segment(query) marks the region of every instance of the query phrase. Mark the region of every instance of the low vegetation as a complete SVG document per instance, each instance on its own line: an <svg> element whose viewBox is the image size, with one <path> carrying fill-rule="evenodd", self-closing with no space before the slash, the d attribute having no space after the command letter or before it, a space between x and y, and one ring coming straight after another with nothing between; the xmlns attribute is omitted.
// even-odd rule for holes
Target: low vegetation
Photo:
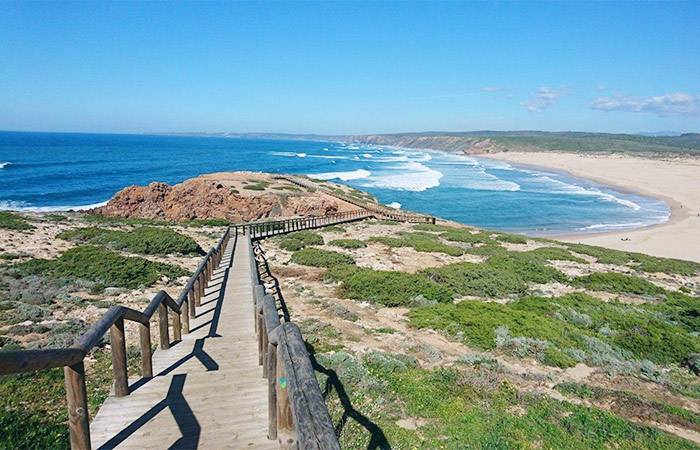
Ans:
<svg viewBox="0 0 700 450"><path fill-rule="evenodd" d="M336 239L338 240L333 240L328 243L329 245L334 246L341 248L348 249L355 249L362 248L366 247L366 243L360 240L356 239Z"/></svg>
<svg viewBox="0 0 700 450"><path fill-rule="evenodd" d="M0 211L0 229L17 230L30 230L35 228L27 222L22 216L16 213L9 211Z"/></svg>
<svg viewBox="0 0 700 450"><path fill-rule="evenodd" d="M194 239L167 228L160 228L144 226L128 231L113 230L95 227L80 228L65 231L57 235L58 238L81 244L95 245L111 249L143 254L181 254L186 255L195 254L204 255L203 250Z"/></svg>
<svg viewBox="0 0 700 450"><path fill-rule="evenodd" d="M462 248L445 244L439 241L438 236L423 232L401 232L399 237L384 237L382 236L369 238L371 242L378 242L393 247L411 247L415 250L421 252L431 252L444 253L451 256L460 256L465 252Z"/></svg>
<svg viewBox="0 0 700 450"><path fill-rule="evenodd" d="M348 265L338 266L328 271L327 277L331 279L342 280L340 287L341 294L349 298L377 303L388 306L406 306L424 302L448 302L452 300L452 294L450 290L420 275L401 272L385 271L377 271L369 269L363 269Z"/></svg>
<svg viewBox="0 0 700 450"><path fill-rule="evenodd" d="M298 232L292 233L281 237L279 243L280 248L290 251L295 251L300 250L308 246L317 245L324 245L324 239L318 234L308 231L300 231Z"/></svg>
<svg viewBox="0 0 700 450"><path fill-rule="evenodd" d="M189 275L189 272L177 266L151 261L138 257L126 257L109 250L92 246L81 246L66 251L59 258L50 260L42 259L33 259L13 266L26 274L55 278L80 279L102 283L106 286L130 288L136 288L140 286L150 286L163 277L175 278Z"/></svg>
<svg viewBox="0 0 700 450"><path fill-rule="evenodd" d="M354 264L353 258L345 254L311 247L299 250L293 253L291 257L291 261L297 264L315 267L331 267L341 265Z"/></svg>

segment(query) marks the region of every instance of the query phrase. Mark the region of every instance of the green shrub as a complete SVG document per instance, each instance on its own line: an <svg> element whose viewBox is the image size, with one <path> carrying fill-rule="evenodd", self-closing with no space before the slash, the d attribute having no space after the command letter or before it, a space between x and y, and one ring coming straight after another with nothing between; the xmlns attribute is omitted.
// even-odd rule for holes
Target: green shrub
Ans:
<svg viewBox="0 0 700 450"><path fill-rule="evenodd" d="M635 268L650 273L655 273L660 272L670 274L676 274L686 276L692 276L700 273L700 263L695 262L669 258L660 258L643 254L633 253L632 258L633 262L636 263Z"/></svg>
<svg viewBox="0 0 700 450"><path fill-rule="evenodd" d="M366 247L366 243L360 240L356 239L339 239L337 240L333 240L329 242L329 245L338 247L346 249L357 249Z"/></svg>
<svg viewBox="0 0 700 450"><path fill-rule="evenodd" d="M344 227L340 226L327 226L322 229L322 231L331 232L345 232L347 231Z"/></svg>
<svg viewBox="0 0 700 450"><path fill-rule="evenodd" d="M457 242L461 242L473 244L478 243L486 243L493 242L488 233L481 231L476 233L472 233L469 229L464 228L462 229L454 229L440 234L440 238L441 237L449 241Z"/></svg>
<svg viewBox="0 0 700 450"><path fill-rule="evenodd" d="M271 189L278 190L284 190L296 192L302 192L302 188L301 190L299 187L292 185L285 185L281 186L273 186L273 188Z"/></svg>
<svg viewBox="0 0 700 450"><path fill-rule="evenodd" d="M243 189L248 190L262 191L266 189L269 185L271 183L264 181L260 181L253 184L243 186Z"/></svg>
<svg viewBox="0 0 700 450"><path fill-rule="evenodd" d="M346 264L334 266L328 269L326 273L326 278L330 280L337 281L342 281L360 272L367 272L372 271L372 269L366 268L361 268L354 264Z"/></svg>
<svg viewBox="0 0 700 450"><path fill-rule="evenodd" d="M553 281L564 282L568 280L567 276L555 268L544 264L541 258L528 252L510 252L503 256L491 256L488 260L488 265L510 274L514 274L526 281L543 284L548 283Z"/></svg>
<svg viewBox="0 0 700 450"><path fill-rule="evenodd" d="M463 248L447 245L440 242L437 236L423 232L400 232L401 237L372 237L369 241L379 242L392 247L411 247L415 250L421 252L433 252L444 253L453 256L461 256L464 252Z"/></svg>
<svg viewBox="0 0 700 450"><path fill-rule="evenodd" d="M642 278L614 272L607 272L605 273L595 273L585 276L575 278L572 282L573 285L584 287L591 290L600 291L605 291L613 293L624 293L628 294L656 296L664 295L666 291L662 288Z"/></svg>
<svg viewBox="0 0 700 450"><path fill-rule="evenodd" d="M497 240L504 242L515 244L526 244L527 240L524 236L512 234L498 234L496 237Z"/></svg>
<svg viewBox="0 0 700 450"><path fill-rule="evenodd" d="M297 264L316 267L330 267L354 263L353 257L340 253L316 248L304 248L293 253L291 257L291 261Z"/></svg>
<svg viewBox="0 0 700 450"><path fill-rule="evenodd" d="M290 251L296 251L312 245L323 245L324 243L323 237L318 234L308 231L301 231L282 236L279 244L280 248Z"/></svg>
<svg viewBox="0 0 700 450"><path fill-rule="evenodd" d="M389 306L405 306L410 305L419 297L435 302L448 302L452 300L452 294L449 289L431 281L420 275L401 272L387 271L376 271L369 269L362 269L355 271L350 270L346 267L340 267L331 275L336 279L341 279L340 293L344 296L358 300L374 302Z"/></svg>
<svg viewBox="0 0 700 450"><path fill-rule="evenodd" d="M604 264L608 264L623 265L628 263L631 259L630 254L627 252L582 244L564 244L570 249L577 253L588 255L596 258L599 263Z"/></svg>
<svg viewBox="0 0 700 450"><path fill-rule="evenodd" d="M0 211L0 228L4 229L15 230L29 230L35 228L27 222L22 216L16 213L9 211Z"/></svg>
<svg viewBox="0 0 700 450"><path fill-rule="evenodd" d="M77 243L95 245L117 250L143 254L205 254L201 248L194 239L167 228L159 228L143 226L130 231L111 230L95 227L82 228L65 231L57 235L58 238L72 241Z"/></svg>
<svg viewBox="0 0 700 450"><path fill-rule="evenodd" d="M545 364L563 367L572 365L577 361L585 361L591 365L606 366L606 370L619 373L632 373L643 370L651 370L649 361L666 364L677 364L688 355L700 351L700 343L689 330L649 313L643 309L633 308L618 302L606 302L583 293L573 293L554 298L525 297L505 304L463 301L452 309L442 305L416 308L410 313L411 324L420 327L429 327L463 339L468 343L484 349L491 349L497 346L507 348L516 355L527 355L534 347L537 352L536 356ZM503 327L507 329L497 343L497 331Z"/></svg>
<svg viewBox="0 0 700 450"><path fill-rule="evenodd" d="M399 225L399 222L391 220L379 220L377 223L380 225L388 225L392 226L395 225Z"/></svg>
<svg viewBox="0 0 700 450"><path fill-rule="evenodd" d="M419 231L438 232L460 230L459 228L451 226L440 225L436 224L419 224L413 226L412 229Z"/></svg>
<svg viewBox="0 0 700 450"><path fill-rule="evenodd" d="M588 385L572 382L563 382L553 386L556 390L564 394L570 395L574 395L581 398L589 398L593 396L593 392Z"/></svg>
<svg viewBox="0 0 700 450"><path fill-rule="evenodd" d="M623 265L634 263L634 267L639 270L650 273L660 272L670 274L675 274L687 276L692 276L700 273L700 263L670 258L661 258L639 253L628 252L581 244L565 244L573 251L595 257L599 263L606 264Z"/></svg>
<svg viewBox="0 0 700 450"><path fill-rule="evenodd" d="M464 262L460 262L436 268L426 269L419 273L433 281L447 286L455 293L462 296L473 295L485 297L500 297L510 295L521 295L527 291L527 286L523 279L511 271L489 265Z"/></svg>
<svg viewBox="0 0 700 450"><path fill-rule="evenodd" d="M231 223L229 220L221 218L215 218L213 219L196 219L181 223L181 224L185 226L198 227L222 227L227 226Z"/></svg>
<svg viewBox="0 0 700 450"><path fill-rule="evenodd" d="M523 253L539 260L542 262L549 260L559 260L572 261L584 264L589 263L585 260L575 256L565 249L557 247L541 247L536 249Z"/></svg>
<svg viewBox="0 0 700 450"><path fill-rule="evenodd" d="M164 276L172 278L189 275L189 272L177 266L150 261L139 257L126 257L102 248L90 246L80 246L64 252L59 258L51 260L39 259L33 259L14 266L28 274L34 274L50 278L57 278L80 279L103 283L107 286L117 287L134 288L141 286L150 286Z"/></svg>

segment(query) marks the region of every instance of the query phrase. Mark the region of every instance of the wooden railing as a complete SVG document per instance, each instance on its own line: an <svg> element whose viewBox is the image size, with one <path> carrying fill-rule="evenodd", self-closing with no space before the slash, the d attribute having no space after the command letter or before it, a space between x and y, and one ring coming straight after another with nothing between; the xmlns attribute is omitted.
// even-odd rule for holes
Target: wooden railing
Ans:
<svg viewBox="0 0 700 450"><path fill-rule="evenodd" d="M375 213L382 218L400 222L419 223L435 223L436 218L428 215L407 212L397 210L374 203L368 202L343 194L338 193L296 176L284 175L274 175L273 179L281 179L304 188L321 189L327 194L346 202Z"/></svg>
<svg viewBox="0 0 700 450"><path fill-rule="evenodd" d="M75 449L87 449L91 448L84 364L83 360L108 331L110 335L115 397L129 396L124 320L137 322L139 328L141 357L142 361L141 374L143 378L153 377L150 320L158 310L158 321L160 349L168 349L170 345L168 311L172 312L173 340L180 341L182 331L189 334L189 318L194 317L195 307L200 304L205 288L212 277L214 268L218 265L232 235L232 228L228 227L216 246L210 249L176 301L164 290L159 291L146 308L141 312L122 306L113 306L83 335L74 347L59 349L11 351L0 352L0 375L42 370L60 367L64 367L71 447ZM237 229L233 229L234 239L237 239Z"/></svg>
<svg viewBox="0 0 700 450"><path fill-rule="evenodd" d="M312 216L263 222L253 222L241 225L232 225L236 230L243 234L249 234L252 239L259 239L272 236L301 230L312 229L338 224L346 223L374 217L372 212L365 210L355 210L353 211L343 212L319 216Z"/></svg>
<svg viewBox="0 0 700 450"><path fill-rule="evenodd" d="M267 379L268 389L268 439L277 439L282 448L291 448L327 450L340 449L335 430L317 381L316 376L299 327L291 322L281 322L277 303L273 296L265 293L265 287L259 280L256 252L252 247L252 240L246 239L250 246L254 308L254 321L258 344L259 363L262 367L263 377Z"/></svg>

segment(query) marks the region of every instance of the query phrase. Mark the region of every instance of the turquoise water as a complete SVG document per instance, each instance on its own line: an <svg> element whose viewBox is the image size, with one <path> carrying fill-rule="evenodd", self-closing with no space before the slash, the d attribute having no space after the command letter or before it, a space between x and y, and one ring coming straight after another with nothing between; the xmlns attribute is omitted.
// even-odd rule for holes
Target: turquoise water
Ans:
<svg viewBox="0 0 700 450"><path fill-rule="evenodd" d="M166 136L0 132L0 209L47 211L94 206L106 202L119 190L128 185L145 185L153 181L175 183L204 173L241 170L305 174L348 184L371 193L384 203L486 228L536 235L547 235L631 229L668 220L669 208L664 202L553 171L529 168L501 162L431 151L374 146L349 145L340 143Z"/></svg>

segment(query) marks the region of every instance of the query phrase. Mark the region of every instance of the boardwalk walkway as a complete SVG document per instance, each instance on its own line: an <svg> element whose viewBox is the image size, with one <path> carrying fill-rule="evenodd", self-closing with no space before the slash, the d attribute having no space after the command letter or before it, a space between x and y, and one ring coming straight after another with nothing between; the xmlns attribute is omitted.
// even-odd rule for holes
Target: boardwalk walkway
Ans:
<svg viewBox="0 0 700 450"><path fill-rule="evenodd" d="M109 396L90 425L92 448L279 448L278 442L267 439L267 382L262 377L262 369L258 364L258 351L253 322L253 305L249 246L242 240L236 241L232 239L197 310L197 316L190 322L191 332L183 335L183 340L167 350L157 350L153 356L153 378L132 382L130 395L122 397Z"/></svg>

